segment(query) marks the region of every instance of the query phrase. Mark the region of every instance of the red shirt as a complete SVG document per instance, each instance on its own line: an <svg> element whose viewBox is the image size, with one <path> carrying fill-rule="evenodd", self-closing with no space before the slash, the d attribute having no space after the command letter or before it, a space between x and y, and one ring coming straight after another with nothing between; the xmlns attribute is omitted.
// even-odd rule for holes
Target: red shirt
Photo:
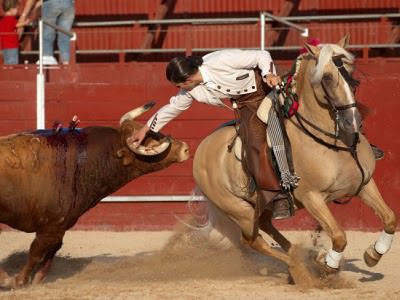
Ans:
<svg viewBox="0 0 400 300"><path fill-rule="evenodd" d="M18 35L16 29L17 20L16 17L12 16L4 16L0 21L0 43L1 49L9 49L18 48L19 46L18 39Z"/></svg>

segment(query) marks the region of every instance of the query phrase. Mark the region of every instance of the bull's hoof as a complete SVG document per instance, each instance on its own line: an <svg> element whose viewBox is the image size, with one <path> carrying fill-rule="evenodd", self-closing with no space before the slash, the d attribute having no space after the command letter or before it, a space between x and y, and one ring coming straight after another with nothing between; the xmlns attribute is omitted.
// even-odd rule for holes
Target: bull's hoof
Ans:
<svg viewBox="0 0 400 300"><path fill-rule="evenodd" d="M367 249L364 253L364 260L367 266L369 267L373 267L378 263L382 256L382 254L379 254L375 249L374 244L367 248Z"/></svg>
<svg viewBox="0 0 400 300"><path fill-rule="evenodd" d="M1 288L8 289L13 289L17 288L17 286L16 282L15 277L11 277L10 276L2 278L0 285Z"/></svg>
<svg viewBox="0 0 400 300"><path fill-rule="evenodd" d="M17 275L14 280L15 280L15 287L17 288L21 288L26 287L29 283L29 282L28 278L24 278L18 275Z"/></svg>

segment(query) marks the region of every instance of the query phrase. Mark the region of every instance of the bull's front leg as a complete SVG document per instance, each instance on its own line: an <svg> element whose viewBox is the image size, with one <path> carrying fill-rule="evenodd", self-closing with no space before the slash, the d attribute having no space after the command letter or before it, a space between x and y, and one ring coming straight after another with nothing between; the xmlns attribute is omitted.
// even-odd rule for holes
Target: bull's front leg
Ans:
<svg viewBox="0 0 400 300"><path fill-rule="evenodd" d="M42 282L48 273L51 267L54 257L56 253L61 247L62 243L58 243L60 244L50 250L44 259L41 263L39 268L35 274L33 280L32 279L32 284L38 284Z"/></svg>
<svg viewBox="0 0 400 300"><path fill-rule="evenodd" d="M59 233L37 233L35 238L30 247L28 259L26 263L16 277L16 285L21 286L26 285L29 281L30 276L35 267L39 267L39 274L37 278L33 281L37 283L37 282L43 280L49 269L51 264L52 259L57 251L59 250L62 244L62 240L65 232Z"/></svg>

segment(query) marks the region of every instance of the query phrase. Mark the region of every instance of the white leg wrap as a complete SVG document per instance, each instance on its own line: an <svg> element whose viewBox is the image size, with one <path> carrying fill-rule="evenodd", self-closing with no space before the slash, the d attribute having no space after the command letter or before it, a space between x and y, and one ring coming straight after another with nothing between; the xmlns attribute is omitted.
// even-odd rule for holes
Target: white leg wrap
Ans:
<svg viewBox="0 0 400 300"><path fill-rule="evenodd" d="M337 269L339 266L339 264L343 254L342 252L339 253L332 249L331 249L327 252L326 257L326 263L329 267Z"/></svg>
<svg viewBox="0 0 400 300"><path fill-rule="evenodd" d="M389 251L389 250L391 246L394 235L395 234L389 234L383 231L376 242L374 247L377 252L382 255Z"/></svg>

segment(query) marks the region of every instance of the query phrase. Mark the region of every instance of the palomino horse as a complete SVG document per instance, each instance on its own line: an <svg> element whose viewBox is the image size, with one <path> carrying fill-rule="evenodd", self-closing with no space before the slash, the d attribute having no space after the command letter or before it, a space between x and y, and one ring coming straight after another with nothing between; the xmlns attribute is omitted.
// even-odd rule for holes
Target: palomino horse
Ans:
<svg viewBox="0 0 400 300"><path fill-rule="evenodd" d="M339 269L339 263L347 243L345 232L336 221L327 205L328 202L356 195L379 216L383 224L383 231L375 243L365 251L364 260L368 266L374 266L390 248L396 227L396 219L394 213L385 203L372 177L375 166L375 159L370 145L364 135L359 131L361 120L354 98L354 87L357 82L352 77L354 57L344 49L349 41L346 35L338 44L328 44L318 47L306 44L308 52L298 57L293 68L293 80L290 87L298 96L300 103L296 116L285 120L286 128L291 144L294 168L300 179L297 187L292 190L296 209L304 208L316 219L331 239L332 244L330 249L319 258L325 270L334 271ZM272 256L290 265L289 250L292 244L271 224L271 211L265 210L259 221L259 228L272 237L286 252L272 248L259 234L253 239L256 193L251 193L248 185L249 179L242 169L242 165L233 152L227 150L236 134L234 126L221 127L204 139L197 149L194 159L194 178L199 188L211 203L211 207L216 207L240 227L243 240L256 250L265 255Z"/></svg>

